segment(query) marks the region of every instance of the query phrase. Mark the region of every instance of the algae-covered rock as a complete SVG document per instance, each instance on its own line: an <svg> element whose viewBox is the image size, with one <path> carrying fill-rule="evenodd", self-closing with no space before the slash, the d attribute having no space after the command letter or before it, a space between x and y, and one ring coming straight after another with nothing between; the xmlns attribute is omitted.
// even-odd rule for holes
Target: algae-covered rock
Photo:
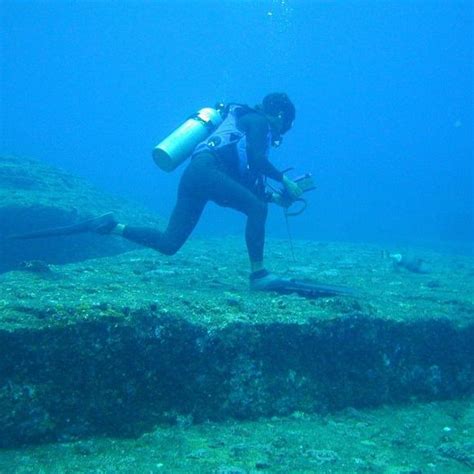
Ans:
<svg viewBox="0 0 474 474"><path fill-rule="evenodd" d="M0 157L0 272L16 268L21 262L33 260L60 263L79 261L93 257L116 254L132 249L132 244L121 239L105 236L86 234L29 240L8 240L8 236L45 228L69 225L98 214L114 211L119 219L132 223L158 225L158 219L149 213L121 199L109 195L96 189L84 180L35 160L10 155Z"/></svg>
<svg viewBox="0 0 474 474"><path fill-rule="evenodd" d="M471 259L425 252L433 266L433 275L394 272L375 246L294 242L295 258L306 266L296 266L284 256L285 242L271 240L267 241L268 258L276 272L291 271L317 280L322 273L325 282L357 288L356 296L312 299L249 290L244 241L232 238L209 241L191 240L178 255L167 257L145 248L123 254L64 265L51 265L47 271L40 265L0 274L0 448L34 442L79 439L95 434L134 436L167 421L182 427L208 420L271 418L275 416L321 414L348 408L353 415L363 408L406 403L413 400L429 401L460 398L474 394L474 322ZM305 449L303 458L332 465L338 460L322 446ZM443 448L442 456L459 456L457 450ZM350 266L340 262L343 255L350 255L353 262ZM435 277L440 285L427 285ZM325 268L335 268L337 272L325 273Z"/></svg>

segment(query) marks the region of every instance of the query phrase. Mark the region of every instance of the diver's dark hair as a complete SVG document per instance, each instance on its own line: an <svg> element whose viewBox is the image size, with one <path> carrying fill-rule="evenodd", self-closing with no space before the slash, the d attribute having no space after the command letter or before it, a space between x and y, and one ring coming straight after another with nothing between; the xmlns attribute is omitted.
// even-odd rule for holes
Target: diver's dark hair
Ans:
<svg viewBox="0 0 474 474"><path fill-rule="evenodd" d="M289 98L286 93L270 93L264 97L262 104L262 108L264 112L269 115L276 116L281 113L283 114L284 124L284 133L290 129L295 118L295 113L296 113L294 105Z"/></svg>

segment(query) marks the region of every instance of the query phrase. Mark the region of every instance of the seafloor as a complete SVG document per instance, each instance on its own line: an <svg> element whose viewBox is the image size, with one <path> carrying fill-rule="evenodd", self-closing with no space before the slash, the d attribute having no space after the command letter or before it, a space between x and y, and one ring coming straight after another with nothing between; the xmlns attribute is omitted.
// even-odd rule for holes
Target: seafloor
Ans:
<svg viewBox="0 0 474 474"><path fill-rule="evenodd" d="M18 270L0 275L0 342L2 349L0 403L0 472L24 473L111 472L213 472L223 474L251 472L283 472L468 473L474 470L474 350L472 345L474 330L474 263L469 257L437 253L424 249L394 249L425 258L431 273L417 274L394 269L379 245L295 242L295 261L291 260L287 241L268 241L268 260L272 270L357 289L355 296L317 299L248 292L246 252L242 238L192 240L177 256L165 257L149 250L137 250L111 257L58 266L28 261Z"/></svg>
<svg viewBox="0 0 474 474"><path fill-rule="evenodd" d="M269 239L267 247L268 268L280 273L355 288L354 296L308 299L296 296L249 292L247 260L243 238L192 240L173 258L134 246L118 237L89 234L31 240L11 240L6 236L53 226L65 226L112 209L122 222L159 226L159 219L144 209L100 192L81 179L28 158L1 156L0 165L0 473L206 472L224 474L249 472L468 473L474 470L474 262L470 257L420 248L385 248L376 245L295 241L294 260L288 242ZM430 272L421 274L395 268L386 256L387 250L423 258Z"/></svg>
<svg viewBox="0 0 474 474"><path fill-rule="evenodd" d="M103 474L124 473L156 474L165 473L214 473L219 474L302 473L453 474L472 473L474 468L474 401L464 400L362 410L347 409L335 414L312 415L296 412L290 416L251 421L208 422L194 425L191 419L181 418L172 426L161 426L135 439L113 438L94 438L78 441L65 441L28 448L0 451L0 472L7 474L40 474L89 473Z"/></svg>

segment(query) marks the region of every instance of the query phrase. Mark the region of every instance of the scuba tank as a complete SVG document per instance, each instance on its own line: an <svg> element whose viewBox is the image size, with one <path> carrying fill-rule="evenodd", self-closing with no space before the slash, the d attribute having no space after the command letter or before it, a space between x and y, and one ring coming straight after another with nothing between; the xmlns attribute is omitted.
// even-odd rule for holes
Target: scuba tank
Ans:
<svg viewBox="0 0 474 474"><path fill-rule="evenodd" d="M222 122L221 110L219 106L216 108L207 107L201 109L190 117L179 127L175 130L155 147L153 151L153 158L156 164L164 171L171 172L191 155L195 147L211 135Z"/></svg>

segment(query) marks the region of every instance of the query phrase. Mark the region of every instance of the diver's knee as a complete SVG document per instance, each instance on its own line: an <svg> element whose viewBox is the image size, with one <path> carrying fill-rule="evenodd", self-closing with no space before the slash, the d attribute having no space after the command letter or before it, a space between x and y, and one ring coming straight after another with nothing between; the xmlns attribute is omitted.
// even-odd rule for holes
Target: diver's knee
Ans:
<svg viewBox="0 0 474 474"><path fill-rule="evenodd" d="M178 244L171 242L169 242L159 248L156 249L160 251L160 253L161 253L168 256L172 256L176 254L182 246L182 244Z"/></svg>
<svg viewBox="0 0 474 474"><path fill-rule="evenodd" d="M178 247L168 246L158 249L160 252L161 253L168 256L172 256L176 254L179 249Z"/></svg>

